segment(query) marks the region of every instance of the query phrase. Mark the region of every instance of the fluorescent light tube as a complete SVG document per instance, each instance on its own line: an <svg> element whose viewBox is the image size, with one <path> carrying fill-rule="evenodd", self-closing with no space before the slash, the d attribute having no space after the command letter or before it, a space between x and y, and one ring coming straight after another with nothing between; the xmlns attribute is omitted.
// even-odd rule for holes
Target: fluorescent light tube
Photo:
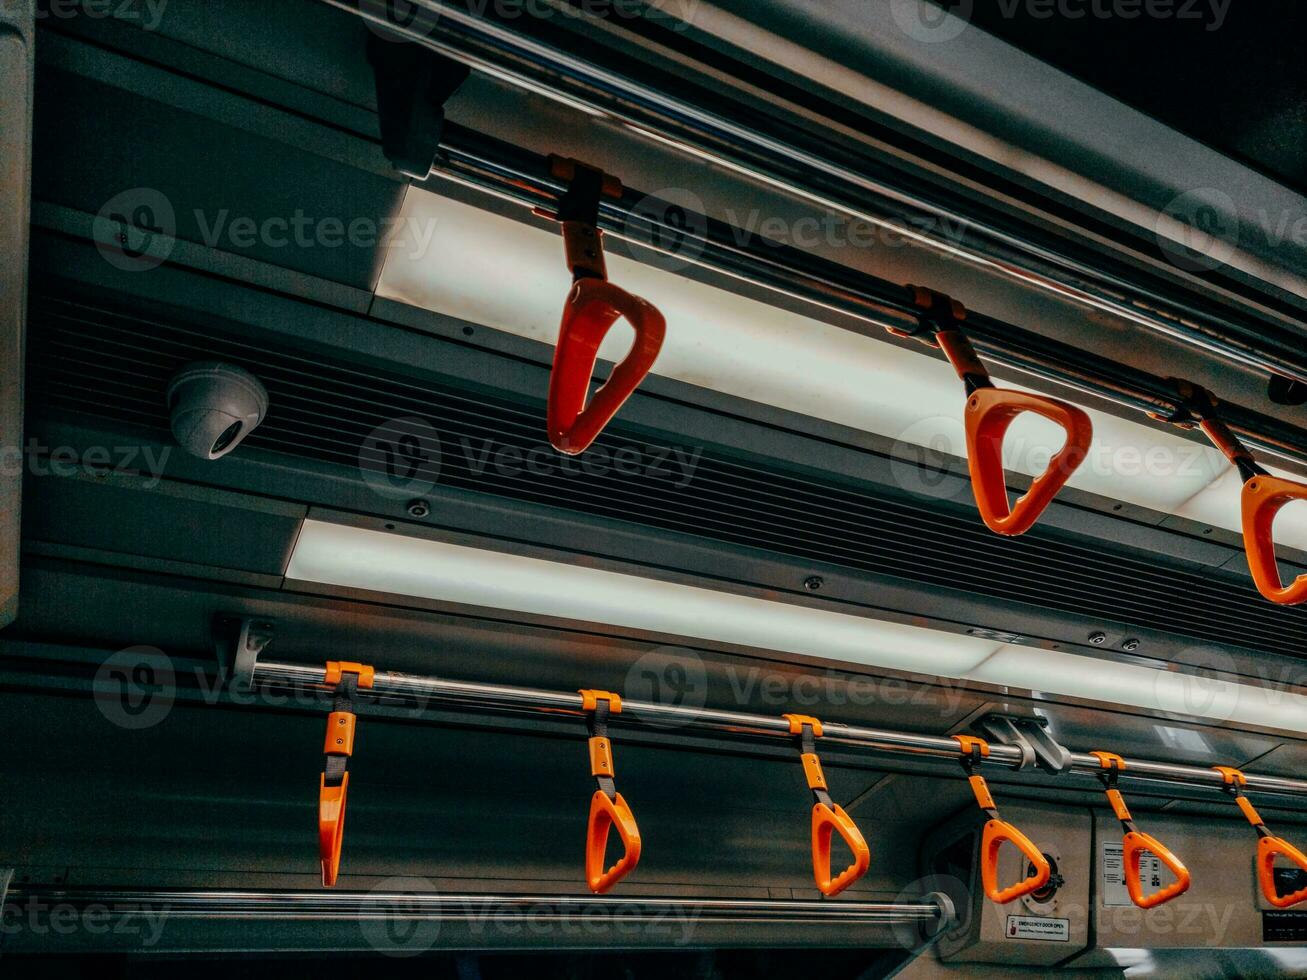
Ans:
<svg viewBox="0 0 1307 980"><path fill-rule="evenodd" d="M961 384L945 362L609 253L612 279L658 305L670 327L654 370L655 374L960 457L966 457ZM377 296L450 315L553 346L569 281L559 235L410 186L403 207L404 228L430 230L432 237L423 249L390 248L378 285ZM1233 469L1217 450L1144 425L1090 410L1096 434L1091 455L1071 479L1069 486L1232 530L1239 530L1239 506L1223 489ZM1004 464L1013 471L1036 476L1065 441L1060 427L1028 412L1015 421L1005 442ZM1287 544L1307 545L1307 509L1285 511L1277 525L1277 538ZM600 354L613 361L621 358L630 344L630 331L618 329L606 339Z"/></svg>
<svg viewBox="0 0 1307 980"><path fill-rule="evenodd" d="M807 606L752 597L578 565L521 556L306 519L285 573L290 580L551 617L584 625L599 624L768 651L813 656L841 663L972 681L1159 712L1307 733L1307 697L1282 691L1060 652L1011 645Z"/></svg>
<svg viewBox="0 0 1307 980"><path fill-rule="evenodd" d="M608 625L795 654L805 654L847 663L956 677L979 664L999 647L994 641L944 634L857 616L596 569L316 521L305 520L286 573L290 579Z"/></svg>

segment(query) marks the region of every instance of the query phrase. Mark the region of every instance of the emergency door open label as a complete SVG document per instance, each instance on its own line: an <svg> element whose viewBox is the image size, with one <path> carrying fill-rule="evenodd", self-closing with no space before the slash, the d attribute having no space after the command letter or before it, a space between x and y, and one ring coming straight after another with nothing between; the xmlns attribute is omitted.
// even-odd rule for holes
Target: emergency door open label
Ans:
<svg viewBox="0 0 1307 980"><path fill-rule="evenodd" d="M1103 886L1103 906L1108 907L1133 907L1126 883L1122 842L1103 842L1102 849ZM1140 877L1147 895L1163 888L1163 865L1159 858L1146 851L1140 855Z"/></svg>
<svg viewBox="0 0 1307 980"><path fill-rule="evenodd" d="M1058 942L1066 942L1070 941L1069 919L1010 915L1006 919L1005 935L1006 939Z"/></svg>

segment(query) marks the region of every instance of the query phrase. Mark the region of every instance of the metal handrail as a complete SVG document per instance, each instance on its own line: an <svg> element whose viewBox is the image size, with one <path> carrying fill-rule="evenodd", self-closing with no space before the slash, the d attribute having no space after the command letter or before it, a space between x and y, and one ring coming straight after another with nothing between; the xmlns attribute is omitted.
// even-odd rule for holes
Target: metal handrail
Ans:
<svg viewBox="0 0 1307 980"><path fill-rule="evenodd" d="M1079 303L1100 309L1202 350L1259 371L1307 383L1307 360L1301 338L1266 321L1231 315L1143 284L1126 270L1108 271L1102 262L1069 254L1064 244L1034 242L1028 232L1004 227L999 214L983 219L927 189L908 190L873 175L885 168L865 151L841 146L771 114L764 116L734 100L718 98L701 86L683 97L638 77L636 62L618 70L525 33L518 22L510 25L446 0L416 0L414 22L400 25L384 15L385 5L364 0L324 0L392 32L531 92L544 92L689 149L716 164L764 181L796 198L813 201L858 218L882 223L886 216L868 211L873 201L887 214L902 213L965 226L975 239L965 245L915 231L913 236L952 255Z"/></svg>
<svg viewBox="0 0 1307 980"><path fill-rule="evenodd" d="M579 718L584 716L582 696L578 693L449 680L436 677L377 671L372 694L428 699L474 709L510 709L552 714L573 713ZM613 724L677 725L732 734L792 738L790 723L784 717L623 699L624 709ZM959 744L954 738L869 728L823 720L824 740L885 753L940 760L962 760ZM1222 790L1226 779L1214 769L1159 761L1125 759L1126 778ZM251 686L277 685L327 690L325 666L258 660L253 669ZM1307 798L1307 781L1245 772L1249 790ZM991 744L983 765L1015 770L1023 766L1024 752L1016 745ZM1096 778L1103 768L1099 758L1089 753L1071 753L1070 772Z"/></svg>

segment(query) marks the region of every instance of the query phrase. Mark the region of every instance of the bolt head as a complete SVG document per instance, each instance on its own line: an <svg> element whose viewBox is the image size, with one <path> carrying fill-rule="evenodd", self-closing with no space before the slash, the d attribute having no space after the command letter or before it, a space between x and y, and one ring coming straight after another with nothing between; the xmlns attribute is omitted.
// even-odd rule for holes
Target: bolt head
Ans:
<svg viewBox="0 0 1307 980"><path fill-rule="evenodd" d="M1104 644L1107 640L1107 635L1102 632L1094 632L1089 635L1088 640L1091 644L1098 645Z"/></svg>
<svg viewBox="0 0 1307 980"><path fill-rule="evenodd" d="M426 518L430 513L430 503L424 499L414 499L407 504L407 511L410 516L417 518Z"/></svg>
<svg viewBox="0 0 1307 980"><path fill-rule="evenodd" d="M824 580L822 577L814 575L806 578L803 584L805 589L809 591L818 591L824 586Z"/></svg>
<svg viewBox="0 0 1307 980"><path fill-rule="evenodd" d="M1124 641L1122 645L1122 649L1127 652L1132 652L1138 649L1142 642L1136 638L1131 638Z"/></svg>

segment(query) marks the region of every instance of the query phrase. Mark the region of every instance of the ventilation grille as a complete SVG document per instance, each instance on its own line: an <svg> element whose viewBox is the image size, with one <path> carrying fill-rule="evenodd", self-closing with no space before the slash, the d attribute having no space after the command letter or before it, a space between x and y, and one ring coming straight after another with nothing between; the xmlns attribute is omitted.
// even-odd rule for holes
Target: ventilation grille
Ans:
<svg viewBox="0 0 1307 980"><path fill-rule="evenodd" d="M1307 616L1264 602L1246 582L1167 567L1134 555L1078 545L1037 530L1015 540L992 535L974 516L950 513L768 465L704 452L688 483L674 463L677 451L694 457L700 450L628 437L616 424L596 443L608 456L562 458L543 448L543 407L424 383L400 374L331 361L187 326L149 321L63 299L32 296L30 396L42 412L113 420L150 431L168 441L164 388L173 372L188 361L222 359L244 366L265 381L273 407L266 422L248 438L246 445L340 466L362 478L407 478L609 518L933 586L1211 641L1299 655L1307 642ZM432 446L403 419L424 419L437 433L442 451L422 452Z"/></svg>

